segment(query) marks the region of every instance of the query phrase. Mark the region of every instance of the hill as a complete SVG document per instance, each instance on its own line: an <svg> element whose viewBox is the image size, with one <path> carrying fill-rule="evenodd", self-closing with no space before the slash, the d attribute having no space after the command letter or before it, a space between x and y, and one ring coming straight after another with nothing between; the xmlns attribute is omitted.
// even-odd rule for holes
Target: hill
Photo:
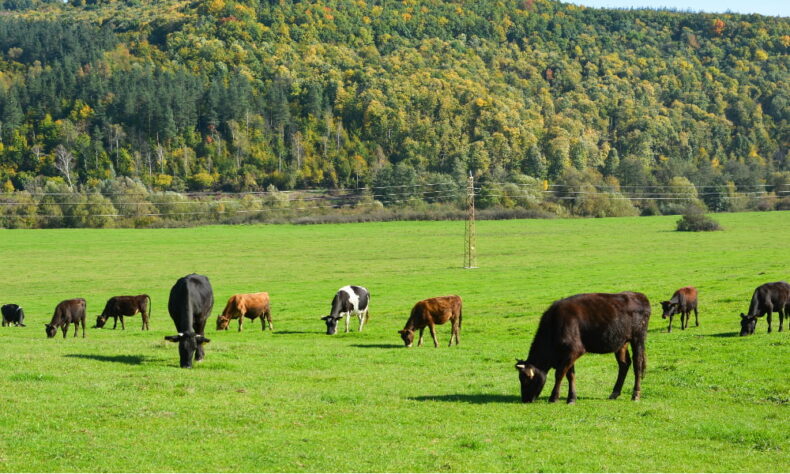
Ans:
<svg viewBox="0 0 790 474"><path fill-rule="evenodd" d="M718 196L705 201L715 211L734 207L719 196L733 191L790 190L790 58L790 19L755 15L707 14L643 10L600 10L541 0L512 2L419 0L266 2L253 0L140 1L74 1L4 0L0 26L0 182L6 190L41 190L48 179L56 177L72 187L94 190L119 177L137 178L150 189L176 191L323 188L353 188L417 183L460 182L469 170L496 189L502 183L566 183L569 179L620 190L673 185L712 189ZM501 192L489 192L489 204L502 204Z"/></svg>

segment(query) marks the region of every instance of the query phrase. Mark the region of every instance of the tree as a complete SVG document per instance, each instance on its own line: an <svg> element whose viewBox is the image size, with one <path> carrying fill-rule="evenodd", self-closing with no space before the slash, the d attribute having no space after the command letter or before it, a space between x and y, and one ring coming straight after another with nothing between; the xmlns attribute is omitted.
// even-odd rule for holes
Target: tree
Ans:
<svg viewBox="0 0 790 474"><path fill-rule="evenodd" d="M75 161L73 156L61 143L55 150L55 166L59 172L63 175L67 182L69 187L72 188L73 184L71 178L74 162Z"/></svg>

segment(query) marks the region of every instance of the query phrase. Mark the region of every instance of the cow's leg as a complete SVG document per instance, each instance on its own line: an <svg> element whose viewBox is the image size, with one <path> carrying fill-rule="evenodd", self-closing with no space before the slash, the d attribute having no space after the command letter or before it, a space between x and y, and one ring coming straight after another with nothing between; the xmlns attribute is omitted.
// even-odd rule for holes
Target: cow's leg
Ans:
<svg viewBox="0 0 790 474"><path fill-rule="evenodd" d="M63 338L65 338L67 337L68 327L68 322L67 322L63 324L62 329L63 334Z"/></svg>
<svg viewBox="0 0 790 474"><path fill-rule="evenodd" d="M350 331L350 327L349 329L350 323L351 312L349 311L345 313L345 333L351 332Z"/></svg>
<svg viewBox="0 0 790 474"><path fill-rule="evenodd" d="M553 403L557 401L559 397L561 383L563 378L565 378L573 363L571 359L567 359L555 369L555 383L553 389L549 398L549 402Z"/></svg>
<svg viewBox="0 0 790 474"><path fill-rule="evenodd" d="M631 346L633 353L633 359L635 382L632 396L632 400L639 400L641 395L641 382L646 366L646 358L644 340L642 339L631 342Z"/></svg>
<svg viewBox="0 0 790 474"><path fill-rule="evenodd" d="M125 330L124 316L122 315L121 314L120 319L122 327L122 330Z"/></svg>
<svg viewBox="0 0 790 474"><path fill-rule="evenodd" d="M149 330L149 317L147 311L143 311L141 312L142 322L142 330Z"/></svg>
<svg viewBox="0 0 790 474"><path fill-rule="evenodd" d="M267 310L265 314L269 328L270 331L273 331L273 326L271 312L270 310Z"/></svg>
<svg viewBox="0 0 790 474"><path fill-rule="evenodd" d="M569 404L574 404L577 398L576 394L575 377L575 365L571 365L571 366L566 375L569 384L569 388L567 402Z"/></svg>
<svg viewBox="0 0 790 474"><path fill-rule="evenodd" d="M780 323L779 322L779 327L778 331L781 332L783 331L783 321L785 317L785 310L784 310L780 307L778 311Z"/></svg>
<svg viewBox="0 0 790 474"><path fill-rule="evenodd" d="M432 322L429 326L430 332L434 342L434 345L437 349L439 346L438 340L436 334L435 326Z"/></svg>
<svg viewBox="0 0 790 474"><path fill-rule="evenodd" d="M668 318L669 320L668 328L668 332L671 332L672 326L673 314L671 313Z"/></svg>
<svg viewBox="0 0 790 474"><path fill-rule="evenodd" d="M85 338L85 330L86 322L84 316L81 320L82 326L82 337Z"/></svg>
<svg viewBox="0 0 790 474"><path fill-rule="evenodd" d="M422 346L423 342L423 335L425 327L424 329L424 327L420 329L420 330L418 342L418 347Z"/></svg>
<svg viewBox="0 0 790 474"><path fill-rule="evenodd" d="M771 333L772 331L772 308L769 308L767 312L767 317L768 333Z"/></svg>
<svg viewBox="0 0 790 474"><path fill-rule="evenodd" d="M693 308L695 315L695 326L698 327L699 327L698 314L698 310L696 304Z"/></svg>
<svg viewBox="0 0 790 474"><path fill-rule="evenodd" d="M244 315L243 314L239 316L238 328L238 332L240 332L242 331L242 327L244 318Z"/></svg>
<svg viewBox="0 0 790 474"><path fill-rule="evenodd" d="M7 321L4 316L2 319L2 327L6 327L7 325Z"/></svg>
<svg viewBox="0 0 790 474"><path fill-rule="evenodd" d="M618 376L612 392L609 399L617 399L621 393L622 387L629 368L631 364L631 358L628 349L627 343L621 348L614 353L618 364Z"/></svg>
<svg viewBox="0 0 790 474"><path fill-rule="evenodd" d="M200 317L196 319L196 324L193 325L193 329L195 330L195 333L204 336L205 332L205 327L207 316L204 318ZM203 360L205 356L204 344L198 343L196 349L195 356L195 360L199 362ZM203 319L202 323L199 321Z"/></svg>
<svg viewBox="0 0 790 474"><path fill-rule="evenodd" d="M452 345L453 337L455 338L456 345L459 345L460 324L457 320L453 320L451 337L450 340L450 346Z"/></svg>
<svg viewBox="0 0 790 474"><path fill-rule="evenodd" d="M114 323L113 330L116 329L118 320L118 317L117 316L113 316L114 320Z"/></svg>

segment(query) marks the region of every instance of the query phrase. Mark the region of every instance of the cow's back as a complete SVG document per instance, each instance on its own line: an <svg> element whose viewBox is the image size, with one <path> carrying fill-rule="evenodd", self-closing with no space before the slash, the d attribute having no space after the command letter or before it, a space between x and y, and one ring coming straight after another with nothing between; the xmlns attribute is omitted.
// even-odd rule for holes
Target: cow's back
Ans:
<svg viewBox="0 0 790 474"><path fill-rule="evenodd" d="M644 294L631 292L613 294L602 293L579 294L555 302L543 315L541 325L546 324L549 330L544 332L554 338L554 344L572 346L581 343L586 352L599 353L608 353L617 350L627 342L645 337L650 313L650 303Z"/></svg>
<svg viewBox="0 0 790 474"><path fill-rule="evenodd" d="M673 296L673 298L677 298L678 303L683 307L694 304L697 300L698 293L696 288L692 286L689 286L678 289Z"/></svg>
<svg viewBox="0 0 790 474"><path fill-rule="evenodd" d="M207 277L196 274L191 274L179 279L171 289L168 305L169 312L179 332L190 332L193 328L196 317L206 320L213 305L213 290Z"/></svg>
<svg viewBox="0 0 790 474"><path fill-rule="evenodd" d="M767 283L761 285L755 289L749 310L749 315L760 316L766 313L770 305L773 310L782 309L790 303L790 284L783 281Z"/></svg>
<svg viewBox="0 0 790 474"><path fill-rule="evenodd" d="M53 317L53 321L58 320L62 322L68 321L73 322L83 319L85 317L86 305L86 300L82 298L74 298L76 299L65 300L59 303L56 308L55 313Z"/></svg>
<svg viewBox="0 0 790 474"><path fill-rule="evenodd" d="M411 316L415 323L423 325L430 321L436 324L442 324L451 319L460 317L461 313L462 301L458 295L450 295L448 296L438 297L422 300L415 304L412 311Z"/></svg>

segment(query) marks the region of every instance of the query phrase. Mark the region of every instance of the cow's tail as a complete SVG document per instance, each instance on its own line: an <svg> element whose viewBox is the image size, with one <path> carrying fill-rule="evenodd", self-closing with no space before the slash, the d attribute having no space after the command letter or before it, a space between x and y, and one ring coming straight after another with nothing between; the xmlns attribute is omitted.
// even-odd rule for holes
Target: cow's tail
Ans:
<svg viewBox="0 0 790 474"><path fill-rule="evenodd" d="M462 326L462 319L463 309L462 304L459 309L459 320L458 325L460 330Z"/></svg>
<svg viewBox="0 0 790 474"><path fill-rule="evenodd" d="M148 294L145 295L148 301L148 313L149 321L152 316L152 301L150 295L146 295Z"/></svg>

